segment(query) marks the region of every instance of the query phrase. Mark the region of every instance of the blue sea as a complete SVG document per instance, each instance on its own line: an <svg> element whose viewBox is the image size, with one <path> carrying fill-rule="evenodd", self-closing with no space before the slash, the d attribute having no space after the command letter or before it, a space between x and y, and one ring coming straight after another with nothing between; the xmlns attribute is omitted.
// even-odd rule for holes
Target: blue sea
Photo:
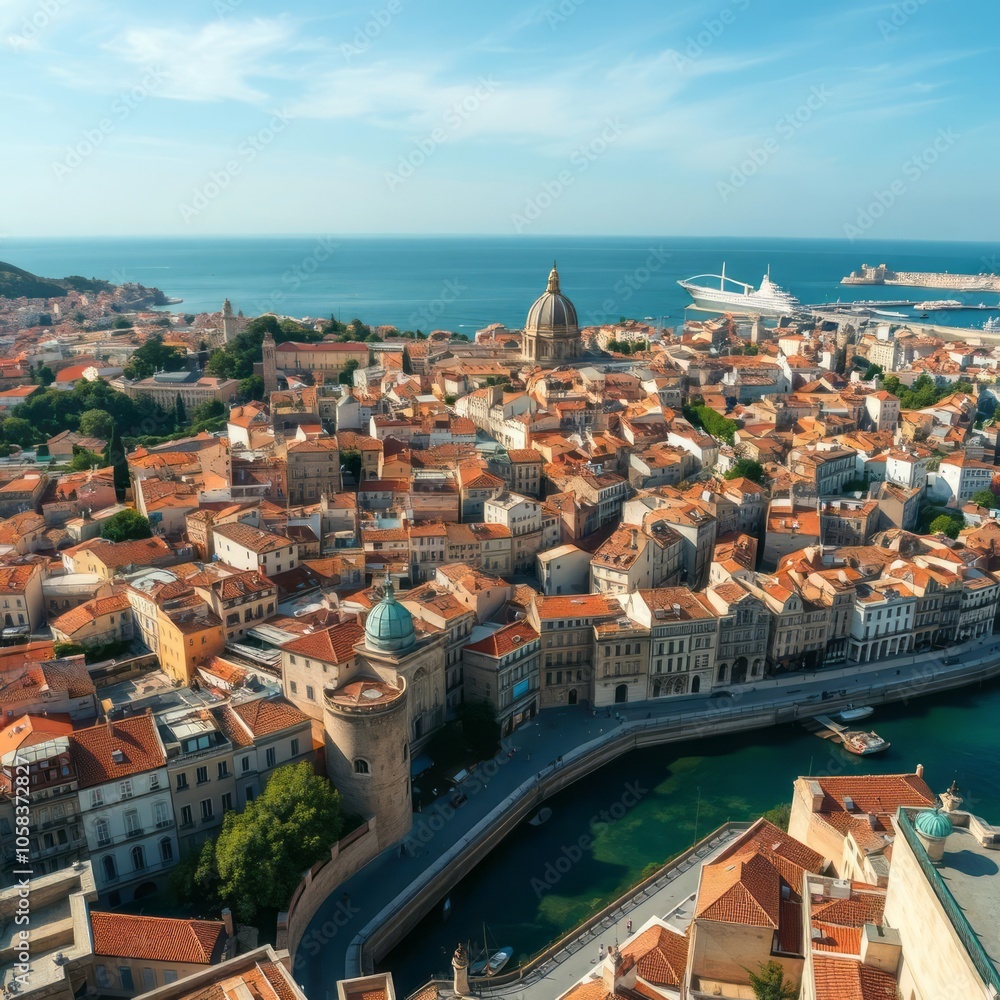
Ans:
<svg viewBox="0 0 1000 1000"><path fill-rule="evenodd" d="M772 279L807 304L860 299L959 299L970 304L986 303L987 310L931 313L934 323L980 328L989 315L1000 315L1000 294L955 294L941 290L842 286L839 279L864 263L887 263L892 269L967 273L1000 272L1000 244L759 238L455 236L451 237L297 236L293 237L4 239L0 244L0 259L48 278L75 274L155 286L184 303L174 308L190 312L217 311L226 297L248 316L271 310L294 317L329 316L413 329L445 328L469 334L494 321L520 328L530 303L544 290L552 261L557 259L564 292L575 302L582 325L627 318L651 318L670 327L681 323L690 300L675 282L698 274L717 274L725 262L727 275L756 285L769 267Z"/></svg>

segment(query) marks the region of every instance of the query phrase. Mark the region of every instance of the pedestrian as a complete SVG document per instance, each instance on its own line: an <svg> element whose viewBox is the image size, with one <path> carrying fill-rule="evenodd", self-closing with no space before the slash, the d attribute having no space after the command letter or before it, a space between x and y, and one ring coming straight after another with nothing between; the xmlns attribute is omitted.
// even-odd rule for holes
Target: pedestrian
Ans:
<svg viewBox="0 0 1000 1000"><path fill-rule="evenodd" d="M603 961L605 956L604 947L603 943L601 943L599 949L599 956L598 960L599 962Z"/></svg>
<svg viewBox="0 0 1000 1000"><path fill-rule="evenodd" d="M630 936L632 932L632 927L633 923L631 917L627 922L627 932Z"/></svg>

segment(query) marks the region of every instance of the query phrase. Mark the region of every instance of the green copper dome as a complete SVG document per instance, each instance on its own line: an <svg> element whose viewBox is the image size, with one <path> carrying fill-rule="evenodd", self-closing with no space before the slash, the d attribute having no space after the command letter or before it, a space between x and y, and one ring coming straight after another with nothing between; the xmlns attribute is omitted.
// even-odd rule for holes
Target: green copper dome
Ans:
<svg viewBox="0 0 1000 1000"><path fill-rule="evenodd" d="M946 839L953 831L953 825L950 819L938 809L921 811L914 820L914 825L917 831L930 838Z"/></svg>
<svg viewBox="0 0 1000 1000"><path fill-rule="evenodd" d="M383 599L370 611L365 625L366 645L372 649L390 652L401 652L409 649L416 643L416 638L412 615L406 608L396 602L391 580L387 579L383 589Z"/></svg>

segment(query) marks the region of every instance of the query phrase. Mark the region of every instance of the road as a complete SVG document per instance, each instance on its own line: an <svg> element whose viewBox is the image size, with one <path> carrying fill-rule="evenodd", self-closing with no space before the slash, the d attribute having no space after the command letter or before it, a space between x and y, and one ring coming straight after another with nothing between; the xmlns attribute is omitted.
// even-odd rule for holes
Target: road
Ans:
<svg viewBox="0 0 1000 1000"><path fill-rule="evenodd" d="M447 862L445 855L456 848L490 813L508 808L513 794L530 787L540 775L582 745L595 740L611 740L624 729L642 729L667 722L685 723L685 739L710 736L719 722L760 713L761 709L785 707L789 721L835 710L847 702L884 701L883 692L890 691L895 701L928 694L935 682L948 679L959 685L964 675L997 662L1000 636L990 636L948 650L949 665L943 662L941 652L904 656L871 663L767 679L733 690L734 697L684 696L619 706L595 712L579 707L546 710L507 739L498 755L479 769L475 788L468 787L468 801L452 810L444 796L422 813L415 814L405 856L400 857L396 848L387 849L335 890L316 912L294 956L293 975L311 1000L334 1000L337 980L361 974L360 956L362 943L388 915L401 909L420 883ZM824 702L822 693L847 690L845 699ZM350 901L345 912L343 899L345 892Z"/></svg>

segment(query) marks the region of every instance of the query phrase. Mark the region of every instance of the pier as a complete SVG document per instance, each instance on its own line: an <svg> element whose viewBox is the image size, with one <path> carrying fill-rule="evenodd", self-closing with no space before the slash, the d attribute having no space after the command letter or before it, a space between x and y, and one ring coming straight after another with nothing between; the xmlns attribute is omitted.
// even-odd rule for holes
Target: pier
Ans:
<svg viewBox="0 0 1000 1000"><path fill-rule="evenodd" d="M949 289L957 291L1000 291L1000 276L984 273L976 275L964 274L953 274L946 272L897 272L890 269L884 263L875 267L865 264L858 270L841 279L842 285L881 285L938 288Z"/></svg>

